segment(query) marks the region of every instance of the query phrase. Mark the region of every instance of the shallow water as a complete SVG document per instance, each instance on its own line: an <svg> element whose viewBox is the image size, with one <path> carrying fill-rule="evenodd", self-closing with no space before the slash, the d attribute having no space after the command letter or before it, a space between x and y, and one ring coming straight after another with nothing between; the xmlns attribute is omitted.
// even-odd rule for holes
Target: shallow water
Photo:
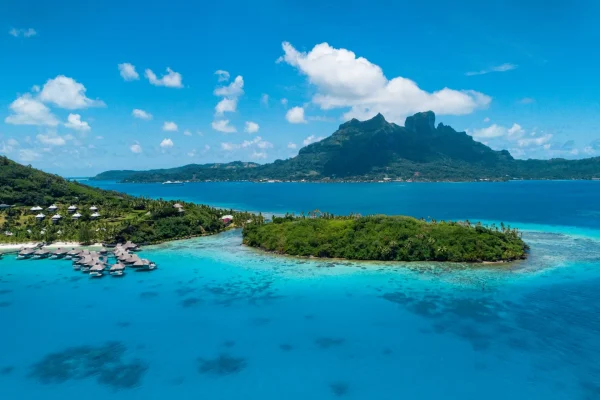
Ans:
<svg viewBox="0 0 600 400"><path fill-rule="evenodd" d="M442 399L600 399L600 252L600 226L565 217L559 227L548 217L546 221L530 219L519 225L532 249L530 258L518 264L471 267L462 265L361 263L304 260L271 256L240 246L240 232L236 232L149 247L142 253L159 264L159 269L150 273L130 272L123 278L92 279L71 269L70 262L58 260L18 261L6 256L0 263L0 398L43 399L165 399L281 399ZM594 211L597 203L566 197L565 214L570 209ZM501 219L488 209L481 218L493 221ZM511 220L519 222L517 211Z"/></svg>

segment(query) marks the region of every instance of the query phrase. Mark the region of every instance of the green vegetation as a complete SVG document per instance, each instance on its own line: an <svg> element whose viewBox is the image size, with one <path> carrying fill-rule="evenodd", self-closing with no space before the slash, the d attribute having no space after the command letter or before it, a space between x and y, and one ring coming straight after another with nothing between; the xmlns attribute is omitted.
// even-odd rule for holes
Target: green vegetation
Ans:
<svg viewBox="0 0 600 400"><path fill-rule="evenodd" d="M250 180L257 181L269 179L301 181L376 181L385 179L421 181L458 181L526 179L590 179L600 177L600 157L577 160L554 159L548 160L515 160L507 150L495 151L463 132L457 132L452 128L439 123L436 128L434 112L423 112L407 118L404 127L388 122L380 114L370 120L362 122L354 119L343 124L331 136L302 148L296 157L263 165L238 162L224 164L188 165L176 168L147 171L108 171L98 175L95 179L114 180L133 182L160 182L168 180L188 180L195 181L218 180Z"/></svg>
<svg viewBox="0 0 600 400"><path fill-rule="evenodd" d="M217 233L227 228L219 218L224 214L233 214L233 226L243 226L248 220L260 222L262 217L230 210L220 210L204 205L180 202L183 212L175 207L176 202L134 197L121 193L94 188L25 166L19 164L4 157L0 157L0 203L13 206L0 211L0 242L57 241L78 241L83 243L102 242L112 243L129 240L139 243L153 243L180 238ZM36 220L35 216L38 212L29 211L34 206L41 206L46 217L41 221ZM78 220L74 220L67 209L71 205L76 205L81 216ZM93 220L91 206L97 207L101 217ZM51 218L56 213L63 217L57 222L53 222ZM56 205L59 210L53 211L46 210L51 205Z"/></svg>
<svg viewBox="0 0 600 400"><path fill-rule="evenodd" d="M510 261L525 258L528 247L523 241L519 232L503 225L487 227L478 224L473 226L468 222L425 221L403 216L359 216L337 217L327 214L316 213L311 217L296 217L289 215L279 218L273 216L273 222L268 224L258 223L246 225L243 230L243 244L282 254L358 260L409 261L489 262Z"/></svg>

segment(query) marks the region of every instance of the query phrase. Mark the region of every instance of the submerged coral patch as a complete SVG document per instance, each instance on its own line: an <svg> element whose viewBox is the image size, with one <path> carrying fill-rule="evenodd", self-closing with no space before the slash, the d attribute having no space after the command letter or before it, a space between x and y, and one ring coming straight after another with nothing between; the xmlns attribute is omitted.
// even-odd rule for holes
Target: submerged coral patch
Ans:
<svg viewBox="0 0 600 400"><path fill-rule="evenodd" d="M322 349L326 349L343 344L345 341L345 339L341 338L322 337L315 340L315 344L320 348Z"/></svg>
<svg viewBox="0 0 600 400"><path fill-rule="evenodd" d="M346 383L340 382L336 382L331 384L330 383L330 388L335 396L336 396L340 397L345 395L348 393L349 385Z"/></svg>
<svg viewBox="0 0 600 400"><path fill-rule="evenodd" d="M203 374L221 375L228 375L237 373L243 370L247 364L245 358L233 357L226 353L221 353L218 357L211 359L198 358L198 371Z"/></svg>
<svg viewBox="0 0 600 400"><path fill-rule="evenodd" d="M141 360L135 360L129 363L123 360L127 348L120 342L109 342L101 346L83 346L67 348L61 352L48 354L41 360L32 366L29 376L44 384L52 384L63 383L70 380L95 377L99 383L118 389L123 388L131 388L139 385L147 368Z"/></svg>

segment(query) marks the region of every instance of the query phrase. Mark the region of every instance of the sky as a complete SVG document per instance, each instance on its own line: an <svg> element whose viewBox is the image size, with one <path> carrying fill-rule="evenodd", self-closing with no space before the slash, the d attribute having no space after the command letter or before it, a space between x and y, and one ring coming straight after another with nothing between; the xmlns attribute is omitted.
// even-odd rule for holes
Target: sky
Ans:
<svg viewBox="0 0 600 400"><path fill-rule="evenodd" d="M340 124L351 118L367 119L381 112L388 121L403 125L406 116L433 109L437 121L453 127L496 149L508 149L515 158L581 158L600 155L600 53L599 2L582 0L560 1L430 1L426 3L394 1L242 1L216 2L107 0L102 2L5 0L0 5L0 73L3 78L0 93L0 155L64 176L89 176L105 170L165 168L194 163L249 161L261 163L294 157L303 146L333 134Z"/></svg>

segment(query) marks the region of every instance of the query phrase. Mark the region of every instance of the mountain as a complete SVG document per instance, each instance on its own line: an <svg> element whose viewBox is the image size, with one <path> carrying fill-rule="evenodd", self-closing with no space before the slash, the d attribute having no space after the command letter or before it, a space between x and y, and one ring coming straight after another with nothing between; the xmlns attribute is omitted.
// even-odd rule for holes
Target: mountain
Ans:
<svg viewBox="0 0 600 400"><path fill-rule="evenodd" d="M68 240L88 243L100 241L113 242L130 240L140 243L150 243L221 232L226 228L220 217L225 213L234 215L234 224L241 226L254 216L247 213L220 210L204 205L190 203L147 199L95 188L19 164L5 157L0 157L0 206L0 242L18 242ZM73 213L68 209L71 204L77 206L78 217L73 218ZM43 208L36 210L30 210L35 205ZM101 216L92 215L97 209ZM35 214L45 214L38 219ZM52 219L56 214L61 217Z"/></svg>
<svg viewBox="0 0 600 400"><path fill-rule="evenodd" d="M496 151L475 140L464 132L459 132L441 123L435 126L435 114L429 111L416 114L407 118L404 127L389 122L380 114L367 121L352 120L340 125L338 130L325 139L302 148L296 157L263 165L244 163L189 165L178 168L137 172L121 171L109 171L98 175L94 179L114 179L132 182L158 182L168 180L262 180L266 179L289 180L367 180L396 179L426 181L469 181L482 179L505 180L513 178L532 179L589 179L600 176L600 157L580 160L553 159L549 160L515 160L507 150Z"/></svg>

